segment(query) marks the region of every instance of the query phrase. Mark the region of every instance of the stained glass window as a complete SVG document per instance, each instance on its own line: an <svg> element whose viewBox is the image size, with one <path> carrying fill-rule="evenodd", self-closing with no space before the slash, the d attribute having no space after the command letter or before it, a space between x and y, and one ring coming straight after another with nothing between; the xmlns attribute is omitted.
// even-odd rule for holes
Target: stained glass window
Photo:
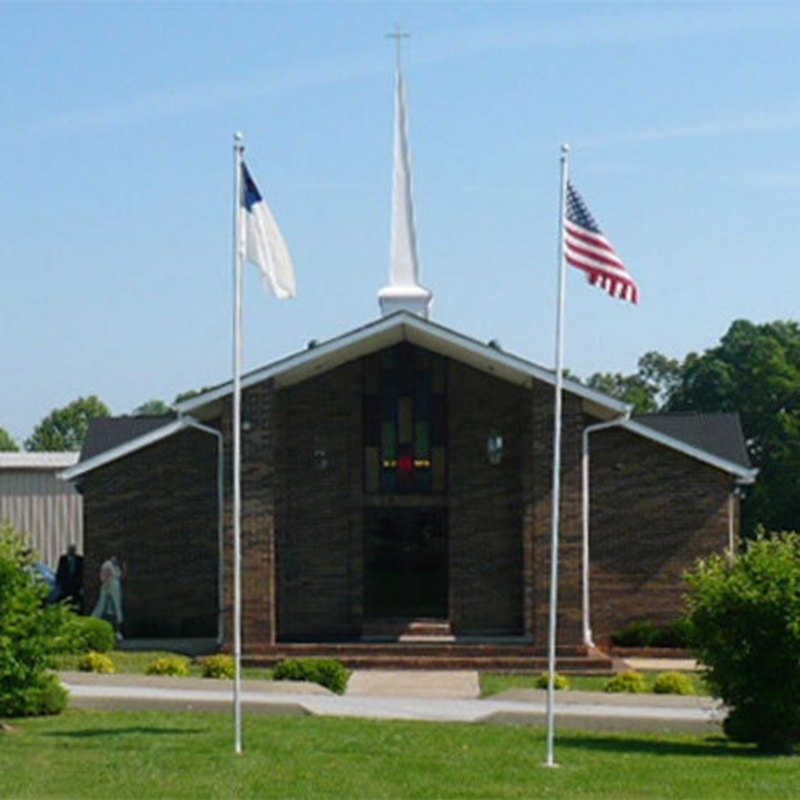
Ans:
<svg viewBox="0 0 800 800"><path fill-rule="evenodd" d="M444 491L446 471L446 435L445 418L446 362L443 357L408 344L401 344L364 359L364 440L365 452L364 487L367 492L394 493L427 493Z"/></svg>

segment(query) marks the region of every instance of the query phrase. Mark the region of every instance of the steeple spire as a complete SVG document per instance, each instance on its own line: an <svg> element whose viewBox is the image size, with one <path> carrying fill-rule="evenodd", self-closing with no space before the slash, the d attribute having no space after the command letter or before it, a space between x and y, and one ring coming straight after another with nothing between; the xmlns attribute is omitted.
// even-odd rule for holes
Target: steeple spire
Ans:
<svg viewBox="0 0 800 800"><path fill-rule="evenodd" d="M402 72L401 53L401 41L410 36L397 26L394 33L385 35L396 40L396 77L393 206L391 245L390 283L378 293L380 309L384 316L399 310L408 310L427 319L432 301L432 292L418 284L419 274L411 181L411 158L408 143L408 130L405 85Z"/></svg>

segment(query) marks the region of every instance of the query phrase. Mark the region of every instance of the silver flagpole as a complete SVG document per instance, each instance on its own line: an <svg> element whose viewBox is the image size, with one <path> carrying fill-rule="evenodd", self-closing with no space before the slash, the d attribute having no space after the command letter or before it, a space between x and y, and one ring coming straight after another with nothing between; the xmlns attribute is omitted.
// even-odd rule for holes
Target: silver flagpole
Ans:
<svg viewBox="0 0 800 800"><path fill-rule="evenodd" d="M235 752L239 755L242 751L241 668L241 381L242 351L242 267L240 211L241 205L241 178L244 147L242 134L237 132L234 136L234 255L234 295L233 412L233 504L234 596L233 600L234 612L233 628L235 669L234 690Z"/></svg>
<svg viewBox="0 0 800 800"><path fill-rule="evenodd" d="M564 224L568 170L567 158L569 146L564 143L561 148L561 187L558 228L558 298L556 328L556 373L554 415L552 504L551 513L551 556L549 632L547 714L547 749L546 766L554 768L554 744L555 722L554 691L556 664L556 637L557 615L560 481L563 365L564 335L563 325L565 305L566 262L564 256Z"/></svg>

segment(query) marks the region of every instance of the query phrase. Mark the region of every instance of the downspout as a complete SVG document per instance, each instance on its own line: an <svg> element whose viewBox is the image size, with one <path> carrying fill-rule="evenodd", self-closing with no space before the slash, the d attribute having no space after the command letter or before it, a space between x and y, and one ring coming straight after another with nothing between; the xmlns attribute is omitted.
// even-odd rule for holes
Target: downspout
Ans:
<svg viewBox="0 0 800 800"><path fill-rule="evenodd" d="M201 423L191 416L185 416L179 412L179 420L188 426L215 436L218 442L217 490L218 514L218 603L217 645L221 646L224 640L224 499L224 441L222 432L214 428Z"/></svg>
<svg viewBox="0 0 800 800"><path fill-rule="evenodd" d="M622 425L630 419L631 408L628 408L623 416L610 421L598 423L584 427L582 434L582 600L583 642L586 647L594 647L590 623L590 591L589 536L589 434L601 430Z"/></svg>

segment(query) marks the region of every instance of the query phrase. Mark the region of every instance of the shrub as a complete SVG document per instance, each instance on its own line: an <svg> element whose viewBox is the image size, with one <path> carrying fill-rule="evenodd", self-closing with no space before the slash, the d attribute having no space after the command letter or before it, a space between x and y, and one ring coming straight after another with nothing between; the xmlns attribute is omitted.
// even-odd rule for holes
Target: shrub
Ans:
<svg viewBox="0 0 800 800"><path fill-rule="evenodd" d="M44 672L36 682L21 689L9 692L0 691L0 716L11 717L53 715L59 714L66 707L69 697L68 692L54 673Z"/></svg>
<svg viewBox="0 0 800 800"><path fill-rule="evenodd" d="M725 733L734 740L755 743L764 751L790 752L800 740L800 642L800 533L777 533L769 537L760 529L755 540L748 541L745 549L732 563L727 556L716 556L700 561L686 576L690 589L687 598L687 617L692 626L692 646L696 656L706 667L706 680L713 694L722 699L731 710L724 724Z"/></svg>
<svg viewBox="0 0 800 800"><path fill-rule="evenodd" d="M175 676L188 676L190 673L190 663L187 658L180 656L164 656L159 658L147 667L146 673L150 675Z"/></svg>
<svg viewBox="0 0 800 800"><path fill-rule="evenodd" d="M567 676L556 673L554 677L554 688L557 690L569 690L571 687L571 682ZM542 689L547 689L549 685L549 673L545 672L538 676L536 682L536 687Z"/></svg>
<svg viewBox="0 0 800 800"><path fill-rule="evenodd" d="M113 674L115 670L114 664L110 657L104 654L93 651L89 651L81 656L77 665L79 670L89 672L108 674Z"/></svg>
<svg viewBox="0 0 800 800"><path fill-rule="evenodd" d="M688 620L681 618L666 626L661 627L656 638L652 644L657 647L680 648L686 648L690 646L691 638L691 624Z"/></svg>
<svg viewBox="0 0 800 800"><path fill-rule="evenodd" d="M201 667L203 677L208 678L222 678L233 679L235 676L235 663L232 656L225 654L217 654L197 660Z"/></svg>
<svg viewBox="0 0 800 800"><path fill-rule="evenodd" d="M35 577L31 560L21 539L12 526L0 523L0 717L59 713L66 704L67 695L57 678L48 672L53 660L56 639L63 635L69 612L62 605L44 606L49 589Z"/></svg>
<svg viewBox="0 0 800 800"><path fill-rule="evenodd" d="M695 695L695 688L693 678L685 673L674 671L659 673L653 685L653 692L660 694Z"/></svg>
<svg viewBox="0 0 800 800"><path fill-rule="evenodd" d="M612 633L612 642L617 645L625 647L644 647L653 646L660 633L660 629L651 620L641 620L629 624L620 630L616 631Z"/></svg>
<svg viewBox="0 0 800 800"><path fill-rule="evenodd" d="M80 616L70 611L64 633L58 639L56 643L57 652L78 654L93 651L100 653L112 651L116 644L116 638L113 626L106 620L90 616Z"/></svg>
<svg viewBox="0 0 800 800"><path fill-rule="evenodd" d="M638 693L647 692L647 683L645 678L641 673L631 670L617 674L607 682L604 687L604 691L611 693Z"/></svg>
<svg viewBox="0 0 800 800"><path fill-rule="evenodd" d="M290 680L314 682L325 687L338 694L344 694L350 674L341 662L334 659L301 658L284 660L277 665L273 673L274 680Z"/></svg>

